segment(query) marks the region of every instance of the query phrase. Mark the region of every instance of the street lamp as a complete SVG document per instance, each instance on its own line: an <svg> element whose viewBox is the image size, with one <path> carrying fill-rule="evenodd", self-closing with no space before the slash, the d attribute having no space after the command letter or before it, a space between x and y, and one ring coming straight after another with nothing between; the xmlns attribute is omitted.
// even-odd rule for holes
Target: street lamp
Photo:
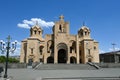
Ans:
<svg viewBox="0 0 120 80"><path fill-rule="evenodd" d="M12 46L10 48L10 38L11 40L10 34L7 38L6 47L5 44L6 43L1 40L0 43L0 49L2 52L2 53L6 52L6 58L5 71L4 78L7 78L7 72L8 64L9 52L13 53L15 51L17 42L16 41L12 43Z"/></svg>

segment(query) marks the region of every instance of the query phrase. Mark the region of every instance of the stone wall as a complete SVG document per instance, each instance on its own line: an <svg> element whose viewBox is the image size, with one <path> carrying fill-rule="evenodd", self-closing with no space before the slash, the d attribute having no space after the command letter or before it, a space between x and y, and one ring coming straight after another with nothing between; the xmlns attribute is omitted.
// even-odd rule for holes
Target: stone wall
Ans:
<svg viewBox="0 0 120 80"><path fill-rule="evenodd" d="M26 68L27 66L27 64L23 63L8 63L8 68ZM1 66L5 68L5 63L0 63L0 67Z"/></svg>
<svg viewBox="0 0 120 80"><path fill-rule="evenodd" d="M95 63L102 68L120 68L120 63Z"/></svg>

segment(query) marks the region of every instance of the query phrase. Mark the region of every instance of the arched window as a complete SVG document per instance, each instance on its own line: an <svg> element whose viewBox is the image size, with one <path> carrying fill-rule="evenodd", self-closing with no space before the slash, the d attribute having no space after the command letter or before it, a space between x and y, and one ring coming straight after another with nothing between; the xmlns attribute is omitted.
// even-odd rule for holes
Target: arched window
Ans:
<svg viewBox="0 0 120 80"><path fill-rule="evenodd" d="M94 46L94 50L96 50L96 46Z"/></svg>
<svg viewBox="0 0 120 80"><path fill-rule="evenodd" d="M59 29L61 33L62 30L62 26L60 24Z"/></svg>
<svg viewBox="0 0 120 80"><path fill-rule="evenodd" d="M87 32L85 32L85 35L87 35Z"/></svg>
<svg viewBox="0 0 120 80"><path fill-rule="evenodd" d="M35 29L34 33L36 34L37 32Z"/></svg>
<svg viewBox="0 0 120 80"><path fill-rule="evenodd" d="M33 54L33 48L31 48L31 54Z"/></svg>
<svg viewBox="0 0 120 80"><path fill-rule="evenodd" d="M49 40L47 43L47 51L48 53L52 53L53 51L53 41Z"/></svg>
<svg viewBox="0 0 120 80"><path fill-rule="evenodd" d="M83 32L81 32L80 35L83 36Z"/></svg>
<svg viewBox="0 0 120 80"><path fill-rule="evenodd" d="M88 62L92 62L92 59L90 58L89 57Z"/></svg>
<svg viewBox="0 0 120 80"><path fill-rule="evenodd" d="M72 53L73 48L71 46L70 49L70 53Z"/></svg>
<svg viewBox="0 0 120 80"><path fill-rule="evenodd" d="M40 55L42 55L44 46L40 46L39 49Z"/></svg>
<svg viewBox="0 0 120 80"><path fill-rule="evenodd" d="M41 32L41 31L38 31L40 36Z"/></svg>

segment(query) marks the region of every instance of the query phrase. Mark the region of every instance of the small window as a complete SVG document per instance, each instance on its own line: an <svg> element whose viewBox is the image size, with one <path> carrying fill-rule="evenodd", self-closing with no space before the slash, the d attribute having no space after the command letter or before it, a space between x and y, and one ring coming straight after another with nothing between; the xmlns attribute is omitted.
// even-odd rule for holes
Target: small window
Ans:
<svg viewBox="0 0 120 80"><path fill-rule="evenodd" d="M87 35L87 32L85 32L85 35Z"/></svg>
<svg viewBox="0 0 120 80"><path fill-rule="evenodd" d="M39 32L39 36L41 34L40 30Z"/></svg>
<svg viewBox="0 0 120 80"><path fill-rule="evenodd" d="M33 54L33 48L31 48L31 54Z"/></svg>
<svg viewBox="0 0 120 80"><path fill-rule="evenodd" d="M35 29L34 33L36 34L37 32Z"/></svg>
<svg viewBox="0 0 120 80"><path fill-rule="evenodd" d="M40 49L40 55L42 55L42 49Z"/></svg>
<svg viewBox="0 0 120 80"><path fill-rule="evenodd" d="M80 35L83 36L83 33L81 31Z"/></svg>
<svg viewBox="0 0 120 80"><path fill-rule="evenodd" d="M61 32L62 30L62 26L60 24L59 29Z"/></svg>
<svg viewBox="0 0 120 80"><path fill-rule="evenodd" d="M96 50L96 46L94 46L94 50Z"/></svg>
<svg viewBox="0 0 120 80"><path fill-rule="evenodd" d="M70 47L70 53L72 53L72 49L74 48Z"/></svg>
<svg viewBox="0 0 120 80"><path fill-rule="evenodd" d="M40 55L42 55L43 51L43 48L45 47L41 46L39 48Z"/></svg>

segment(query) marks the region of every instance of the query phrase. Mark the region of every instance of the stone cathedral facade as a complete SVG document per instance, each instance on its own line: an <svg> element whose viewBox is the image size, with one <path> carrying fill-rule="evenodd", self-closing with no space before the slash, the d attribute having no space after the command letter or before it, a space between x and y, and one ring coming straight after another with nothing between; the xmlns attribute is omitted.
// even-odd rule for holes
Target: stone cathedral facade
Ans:
<svg viewBox="0 0 120 80"><path fill-rule="evenodd" d="M83 25L78 31L78 34L76 35L71 35L69 32L69 23L65 21L64 20L64 16L60 16L59 19L59 21L55 22L54 26L53 27L53 34L46 34L44 38L42 36L43 32L42 28L38 25L34 25L30 30L30 37L22 41L21 49L20 60L21 63L39 62L40 62L44 64L50 63L57 64L62 63L66 64L70 64L74 63L79 64L83 63L84 65L87 62L92 62L99 63L99 53L98 42L97 42L93 39L91 39L90 33L90 29L86 26Z"/></svg>

